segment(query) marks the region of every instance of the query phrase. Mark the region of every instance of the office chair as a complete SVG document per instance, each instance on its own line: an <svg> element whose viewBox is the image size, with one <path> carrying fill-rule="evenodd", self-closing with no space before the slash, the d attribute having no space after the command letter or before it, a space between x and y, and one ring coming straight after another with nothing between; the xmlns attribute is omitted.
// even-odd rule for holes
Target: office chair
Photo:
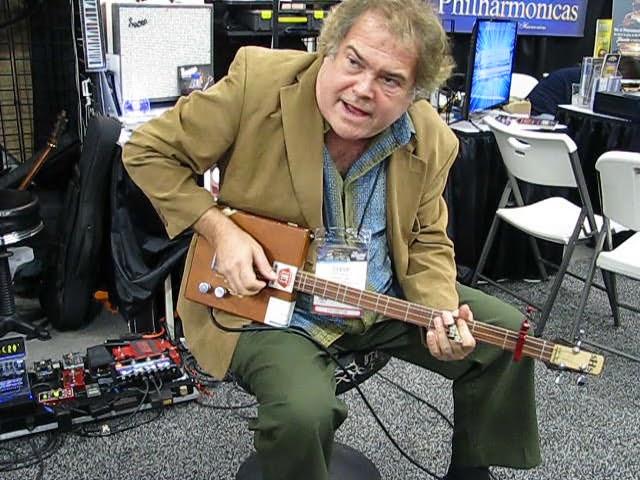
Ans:
<svg viewBox="0 0 640 480"><path fill-rule="evenodd" d="M511 79L510 94L509 93L510 98L514 98L520 100L525 99L538 83L537 79L529 75L520 73L512 73Z"/></svg>
<svg viewBox="0 0 640 480"><path fill-rule="evenodd" d="M359 352L342 352L337 355L339 361L350 374L349 376L342 368L336 366L334 374L336 381L336 394L341 394L360 384L386 365L389 359L389 355L383 352L375 351ZM380 480L381 476L374 464L361 452L339 442L334 442L329 474L330 480ZM241 465L236 476L236 480L261 480L262 476L257 453L253 452ZM248 391L245 385L240 384L241 387Z"/></svg>
<svg viewBox="0 0 640 480"><path fill-rule="evenodd" d="M635 280L640 280L640 153L609 151L600 156L596 163L596 168L599 173L600 191L603 213L605 220L603 228L599 232L593 257L589 267L572 332L573 339L577 337L583 320L584 309L590 292L596 267L600 268L604 276L609 274L612 288L608 293L615 326L619 326L619 307L640 313L640 308L619 301L617 296L615 275L619 274ZM636 232L615 248L613 248L611 224L612 220ZM640 357L629 355L584 339L584 342L599 348L635 361L640 362ZM606 240L607 250L603 249Z"/></svg>
<svg viewBox="0 0 640 480"><path fill-rule="evenodd" d="M46 339L50 338L49 332L45 329L31 323L30 321L35 319L19 314L16 310L14 293L8 259L13 254L7 250L7 246L17 244L35 235L44 228L39 212L39 205L37 197L29 191L2 189L0 193L0 338L9 332L24 334L29 339L33 338Z"/></svg>
<svg viewBox="0 0 640 480"><path fill-rule="evenodd" d="M588 193L575 143L566 134L525 130L505 125L493 118L485 117L484 121L493 133L506 168L508 180L498 206L478 262L471 277L471 287L476 285L488 258L500 222L504 221L527 235L542 279L547 280L545 264L559 268L544 306L538 306L526 300L541 312L535 332L539 336L544 329L565 274L577 277L566 270L576 245L593 240L603 223L602 217L595 215ZM566 187L578 190L580 202L579 206L560 196L552 196L525 206L518 184L518 180L550 187ZM565 246L560 267L541 258L536 238ZM486 280L515 297L522 299L509 289L482 276ZM607 290L611 290L606 280Z"/></svg>

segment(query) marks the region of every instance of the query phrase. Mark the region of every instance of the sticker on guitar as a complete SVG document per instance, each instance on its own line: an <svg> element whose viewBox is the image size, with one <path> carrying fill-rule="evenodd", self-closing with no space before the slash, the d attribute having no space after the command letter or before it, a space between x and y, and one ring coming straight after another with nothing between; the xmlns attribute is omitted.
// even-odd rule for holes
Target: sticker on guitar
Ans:
<svg viewBox="0 0 640 480"><path fill-rule="evenodd" d="M294 266L275 261L273 264L273 268L277 275L276 279L269 282L268 286L272 288L290 293L292 293L294 289L294 283L298 270L298 268Z"/></svg>

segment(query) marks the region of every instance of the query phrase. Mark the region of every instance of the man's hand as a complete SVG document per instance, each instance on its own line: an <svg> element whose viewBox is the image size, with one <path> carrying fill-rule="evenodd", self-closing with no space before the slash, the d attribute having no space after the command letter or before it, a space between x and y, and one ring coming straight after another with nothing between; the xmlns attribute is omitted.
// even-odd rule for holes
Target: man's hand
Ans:
<svg viewBox="0 0 640 480"><path fill-rule="evenodd" d="M467 324L465 320L473 320L473 315L470 309L467 305L463 305L457 310L452 312L444 311L442 317L436 317L434 320L434 328L427 331L427 345L431 354L437 359L443 361L459 360L464 358L475 349L476 342L470 332ZM447 327L456 323L461 342L450 340L447 336ZM455 322L453 316L458 317Z"/></svg>
<svg viewBox="0 0 640 480"><path fill-rule="evenodd" d="M276 276L259 243L215 207L204 213L194 225L194 229L208 240L216 254L215 271L224 277L230 294L239 296L248 295L255 295L266 286L266 282L257 278L256 271L263 279L274 280Z"/></svg>

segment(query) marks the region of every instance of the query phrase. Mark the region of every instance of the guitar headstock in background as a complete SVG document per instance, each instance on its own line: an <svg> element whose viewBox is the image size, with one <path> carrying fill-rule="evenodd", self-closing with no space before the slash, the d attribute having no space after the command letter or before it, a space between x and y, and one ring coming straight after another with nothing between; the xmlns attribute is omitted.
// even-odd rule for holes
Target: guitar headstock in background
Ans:
<svg viewBox="0 0 640 480"><path fill-rule="evenodd" d="M52 130L48 138L47 143L51 148L56 148L61 135L67 126L68 120L65 110L61 110L56 117L56 121Z"/></svg>
<svg viewBox="0 0 640 480"><path fill-rule="evenodd" d="M40 153L29 170L24 177L17 190L24 190L28 188L31 182L49 156L52 150L56 148L60 137L66 127L68 120L65 110L61 110L57 116L55 124L48 138L46 147Z"/></svg>

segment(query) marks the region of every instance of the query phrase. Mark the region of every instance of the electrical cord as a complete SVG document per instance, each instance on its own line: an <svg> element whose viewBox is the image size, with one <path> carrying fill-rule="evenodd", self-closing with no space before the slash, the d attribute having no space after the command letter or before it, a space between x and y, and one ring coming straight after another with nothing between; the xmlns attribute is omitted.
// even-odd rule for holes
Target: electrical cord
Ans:
<svg viewBox="0 0 640 480"><path fill-rule="evenodd" d="M11 454L13 458L6 460L0 458L0 472L8 472L31 467L35 465L39 465L37 478L42 478L44 471L44 461L57 452L64 443L64 438L59 433L55 432L45 432L44 434L47 438L44 444L40 447L37 446L36 442L32 437L26 442L29 446L30 453L21 456L19 451L16 449L5 447L0 448L0 451L4 451Z"/></svg>
<svg viewBox="0 0 640 480"><path fill-rule="evenodd" d="M111 425L105 422L98 428L88 428L84 426L72 431L78 436L91 438L100 437L106 437L114 435L143 426L156 420L161 417L163 413L163 409L158 409L156 413L153 417L144 420L131 425L123 426L139 413L144 405L149 395L150 387L149 382L150 378L159 395L161 386L159 386L152 377L147 378L149 379L145 379L145 390L141 391L143 395L135 410Z"/></svg>
<svg viewBox="0 0 640 480"><path fill-rule="evenodd" d="M437 414L453 429L453 423L445 414L432 404L427 401L421 397L410 391L405 388L396 382L390 379L379 372L376 372L376 375L388 383L392 385L402 392L414 399L424 404L433 411Z"/></svg>
<svg viewBox="0 0 640 480"><path fill-rule="evenodd" d="M38 450L33 438L29 438L28 443L31 448L33 453L37 460L38 468L38 472L36 476L36 480L42 479L44 474L44 462Z"/></svg>
<svg viewBox="0 0 640 480"><path fill-rule="evenodd" d="M266 331L286 331L303 337L311 341L325 352L329 357L347 376L371 413L375 420L392 444L404 458L417 468L437 480L445 480L445 477L441 477L418 462L405 451L399 444L379 417L370 403L356 382L352 373L345 367L341 363L337 357L326 347L315 340L304 331L291 327L274 327L268 326L254 327L232 328L221 325L215 318L212 311L209 310L212 321L221 330L233 333L255 332Z"/></svg>
<svg viewBox="0 0 640 480"><path fill-rule="evenodd" d="M218 380L206 373L198 364L194 357L181 343L177 343L178 347L180 351L185 372L194 383L201 394L196 400L196 403L205 408L209 408L213 410L233 411L235 415L247 421L250 417L237 413L237 411L253 407L257 405L257 400L246 404L233 405L230 398L231 394L234 390L228 389L226 396L227 405L219 405L211 403L208 399L212 398L216 395L212 390L228 382L222 380Z"/></svg>
<svg viewBox="0 0 640 480"><path fill-rule="evenodd" d="M419 402L424 404L437 414L452 428L454 427L453 422L443 413L439 409L429 402L421 397L405 388L401 385L378 372L377 371L376 375L388 383L392 385L407 395ZM497 480L497 478L492 472L488 472L491 479Z"/></svg>

